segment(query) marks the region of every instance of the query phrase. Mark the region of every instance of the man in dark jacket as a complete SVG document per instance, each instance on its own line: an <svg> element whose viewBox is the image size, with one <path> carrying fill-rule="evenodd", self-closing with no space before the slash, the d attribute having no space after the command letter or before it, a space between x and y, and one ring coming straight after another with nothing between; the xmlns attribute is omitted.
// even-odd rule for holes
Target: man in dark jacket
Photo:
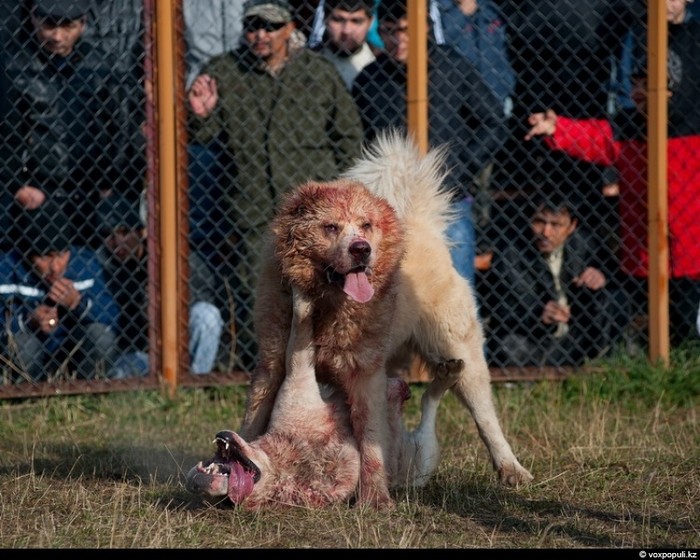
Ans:
<svg viewBox="0 0 700 560"><path fill-rule="evenodd" d="M488 299L487 309L491 319L488 343L491 364L499 366L579 365L586 359L602 354L610 342L608 331L612 327L608 279L596 257L599 251L586 232L580 228L572 205L556 193L540 197L531 216L529 230L510 242L496 253L489 274L509 289L493 291Z"/></svg>
<svg viewBox="0 0 700 560"><path fill-rule="evenodd" d="M469 61L450 47L430 42L428 51L429 107L429 139L431 146L448 145L447 166L450 172L447 182L448 187L455 189L454 210L459 218L448 231L448 235L455 244L452 252L453 262L459 273L473 283L475 247L471 203L474 181L491 160L505 139L506 133L502 104ZM405 0L382 0L378 7L379 31L387 51L379 55L374 63L367 65L356 78L352 90L363 124L366 140L372 139L379 130L387 128L406 128L407 105L406 100L408 44L408 24Z"/></svg>
<svg viewBox="0 0 700 560"><path fill-rule="evenodd" d="M20 208L35 209L51 198L66 217L76 243L87 244L95 228L94 209L101 195L120 186L129 155L126 135L131 128L121 104L123 83L114 70L115 65L112 57L82 38L87 24L88 0L35 0L30 4L29 21L30 37L16 33L5 50L6 87L3 91L5 112L0 120L0 181Z"/></svg>

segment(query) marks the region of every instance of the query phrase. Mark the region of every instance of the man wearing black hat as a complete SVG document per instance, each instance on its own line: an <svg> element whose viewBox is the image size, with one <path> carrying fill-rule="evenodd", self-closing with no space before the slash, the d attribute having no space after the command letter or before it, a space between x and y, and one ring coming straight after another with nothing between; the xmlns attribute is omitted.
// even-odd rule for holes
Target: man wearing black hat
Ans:
<svg viewBox="0 0 700 560"><path fill-rule="evenodd" d="M94 251L88 248L72 246L66 234L67 225L62 215L50 201L37 210L27 211L20 216L19 227L22 233L15 249L0 254L0 297L5 311L0 318L0 327L3 334L3 352L15 368L18 379L37 381L49 379L64 373L70 378L74 375L82 379L94 378L105 372L111 363L115 344L115 328L119 310L105 283L102 267Z"/></svg>
<svg viewBox="0 0 700 560"><path fill-rule="evenodd" d="M102 195L112 189L122 190L128 188L125 172L133 155L129 139L133 127L130 122L128 106L124 104L127 86L123 75L116 71L115 57L83 38L88 21L89 0L31 0L29 10L30 38L15 33L5 48L6 86L0 93L5 110L0 123L0 180L20 209L36 209L50 199L66 217L73 230L71 241L86 245L93 234L95 205Z"/></svg>
<svg viewBox="0 0 700 560"><path fill-rule="evenodd" d="M236 277L231 283L238 290L237 313L250 313L263 237L277 205L289 188L309 180L329 180L337 177L360 155L362 136L361 122L353 100L333 64L321 55L296 44L292 8L286 0L249 0L244 4L242 41L239 49L213 58L194 81L187 95L191 110L189 126L196 141L205 145L221 136L225 141L236 175L224 195L224 210L233 227L237 242ZM248 350L243 368L253 367L254 337L236 341L239 348ZM239 317L238 335L252 334L249 316Z"/></svg>

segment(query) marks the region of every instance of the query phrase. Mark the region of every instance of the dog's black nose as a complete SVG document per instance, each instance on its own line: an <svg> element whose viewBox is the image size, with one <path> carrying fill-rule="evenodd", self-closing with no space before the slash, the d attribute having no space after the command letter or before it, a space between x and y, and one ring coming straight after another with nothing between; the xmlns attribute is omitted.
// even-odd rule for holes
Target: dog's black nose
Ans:
<svg viewBox="0 0 700 560"><path fill-rule="evenodd" d="M349 247L349 252L356 260L364 262L368 258L371 253L371 246L367 241L363 240L359 240L351 243Z"/></svg>

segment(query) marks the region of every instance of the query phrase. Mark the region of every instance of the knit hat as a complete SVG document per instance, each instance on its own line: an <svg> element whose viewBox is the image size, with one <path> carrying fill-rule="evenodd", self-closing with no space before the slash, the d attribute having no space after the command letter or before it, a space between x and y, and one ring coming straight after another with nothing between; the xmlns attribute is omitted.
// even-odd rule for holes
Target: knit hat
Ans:
<svg viewBox="0 0 700 560"><path fill-rule="evenodd" d="M55 252L62 252L68 250L70 245L70 231L71 227L64 213L56 206L50 202L46 202L36 210L24 210L18 220L19 248L25 256L36 255L45 255Z"/></svg>
<svg viewBox="0 0 700 560"><path fill-rule="evenodd" d="M286 0L248 0L244 5L244 18L250 18L257 17L273 23L288 23L292 21L292 8Z"/></svg>
<svg viewBox="0 0 700 560"><path fill-rule="evenodd" d="M99 227L103 234L107 234L119 228L125 228L129 230L133 230L143 227L140 217L138 201L130 201L126 197L118 195L111 195L99 201L96 210Z"/></svg>
<svg viewBox="0 0 700 560"><path fill-rule="evenodd" d="M89 0L34 0L34 4L35 14L40 17L49 19L56 22L76 20L86 15L89 9Z"/></svg>

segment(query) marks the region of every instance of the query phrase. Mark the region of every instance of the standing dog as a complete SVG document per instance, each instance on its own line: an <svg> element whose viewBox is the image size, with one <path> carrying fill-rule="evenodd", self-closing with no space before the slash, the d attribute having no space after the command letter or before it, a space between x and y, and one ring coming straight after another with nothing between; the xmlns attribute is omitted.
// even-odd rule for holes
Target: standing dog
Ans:
<svg viewBox="0 0 700 560"><path fill-rule="evenodd" d="M263 263L256 296L255 319L260 358L251 380L241 432L249 440L265 432L277 394L285 376L285 350L292 322L291 287L295 287L313 302L313 325L317 379L340 386L348 400L353 435L358 444L361 459L358 500L379 506L391 504L386 466L390 436L386 420L386 373L408 366L415 353L422 358L434 378L459 372L453 392L470 411L502 483L513 486L529 482L533 476L518 462L503 434L492 399L490 376L483 352L484 339L471 286L454 270L444 233L449 221L450 193L444 189L444 151L436 148L423 157L416 145L396 132L379 136L343 178L329 183L305 183L289 194L281 206L271 228L271 239Z"/></svg>
<svg viewBox="0 0 700 560"><path fill-rule="evenodd" d="M318 507L349 501L355 495L360 471L360 454L350 426L350 412L342 392L329 386L320 387L315 378L315 351L313 339L312 303L295 290L293 300L293 317L286 358L287 374L279 390L266 433L249 443L234 432L225 430L215 434L216 453L209 461L197 463L187 474L186 485L189 491L210 498L228 498L233 504L250 509L279 505ZM404 402L409 396L408 384L397 378L391 379L386 396L389 428L392 436L388 456L388 474L391 486L423 486L439 464L439 449L436 432L437 409L444 392L458 379L455 374L435 378L421 398L422 412L420 423L412 433L404 429L402 411Z"/></svg>

